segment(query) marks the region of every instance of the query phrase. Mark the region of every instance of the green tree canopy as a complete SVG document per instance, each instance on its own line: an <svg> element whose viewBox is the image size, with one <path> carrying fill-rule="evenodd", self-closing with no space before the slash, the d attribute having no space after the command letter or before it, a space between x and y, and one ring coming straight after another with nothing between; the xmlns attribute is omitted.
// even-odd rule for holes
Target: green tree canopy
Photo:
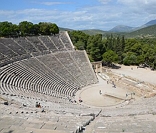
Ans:
<svg viewBox="0 0 156 133"><path fill-rule="evenodd" d="M22 22L20 22L19 25L19 30L21 35L24 36L32 34L33 30L33 23L32 22L24 21Z"/></svg>
<svg viewBox="0 0 156 133"><path fill-rule="evenodd" d="M39 23L40 34L47 35L49 35L54 34L54 35L59 33L59 29L57 25L52 23L42 22Z"/></svg>
<svg viewBox="0 0 156 133"><path fill-rule="evenodd" d="M128 52L126 56L123 60L123 64L126 65L133 65L137 64L137 56L132 52Z"/></svg>
<svg viewBox="0 0 156 133"><path fill-rule="evenodd" d="M17 34L18 30L18 29L17 25L11 23L11 22L6 21L4 22L0 22L0 36L6 37L10 36L14 34Z"/></svg>
<svg viewBox="0 0 156 133"><path fill-rule="evenodd" d="M87 45L87 40L88 42L89 35L88 35L81 31L72 31L70 32L69 33L70 37L73 43L76 47L77 49L81 50L82 49L86 49ZM80 44L81 43L83 44Z"/></svg>
<svg viewBox="0 0 156 133"><path fill-rule="evenodd" d="M81 50L85 50L85 43L81 41L77 41L75 44L76 49Z"/></svg>
<svg viewBox="0 0 156 133"><path fill-rule="evenodd" d="M104 52L104 46L102 42L102 35L101 34L97 34L97 35L90 36L88 39L87 46L87 52L90 56L90 59L94 61L98 61L102 60L102 55Z"/></svg>
<svg viewBox="0 0 156 133"><path fill-rule="evenodd" d="M110 50L109 50L102 55L103 59L103 62L105 62L109 64L112 64L112 62L117 62L118 60L118 56L114 51Z"/></svg>
<svg viewBox="0 0 156 133"><path fill-rule="evenodd" d="M38 35L40 34L45 35L54 35L59 33L59 29L57 25L54 23L41 22L38 24L33 24L32 22L24 21L20 22L18 25L14 24L10 23L12 22L4 21L6 22L0 22L0 36L3 37L17 36Z"/></svg>

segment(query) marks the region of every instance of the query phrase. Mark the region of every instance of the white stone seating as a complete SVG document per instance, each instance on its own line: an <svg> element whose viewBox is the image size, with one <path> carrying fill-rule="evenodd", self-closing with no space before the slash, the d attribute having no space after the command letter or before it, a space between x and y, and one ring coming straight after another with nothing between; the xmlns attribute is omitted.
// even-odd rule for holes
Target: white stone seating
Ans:
<svg viewBox="0 0 156 133"><path fill-rule="evenodd" d="M153 98L143 98L137 101L134 101L133 103L126 105L125 106L121 104L120 106L114 109L110 108L107 109L107 108L103 110L103 113L102 111L101 116L120 116L135 115L151 114L152 114L156 112L156 107L155 109L156 104L155 99L156 101L156 97L151 97Z"/></svg>
<svg viewBox="0 0 156 133"><path fill-rule="evenodd" d="M49 36L50 38L51 39L58 50L59 51L66 51L67 50L65 46L62 42L59 37L59 35L54 35L56 36Z"/></svg>
<svg viewBox="0 0 156 133"><path fill-rule="evenodd" d="M36 75L30 72L26 69L25 69L18 64L15 63L12 67L10 64L10 66L7 70L6 68L3 72L5 73L1 73L1 81L4 83L9 84L16 87L23 89L32 90L40 92L45 92L45 90L50 93L53 93L51 92L53 91L48 89L51 88L52 83L47 84L51 86L46 86L47 81L46 83L43 77L43 80L42 77L38 77L38 75ZM10 78L12 78L12 81L14 82L11 82ZM16 66L17 64L17 68ZM14 79L16 80L13 80ZM43 82L40 82L41 81Z"/></svg>
<svg viewBox="0 0 156 133"><path fill-rule="evenodd" d="M18 54L14 52L3 44L4 43L0 42L0 53L1 53L7 57L10 58L17 56L18 56ZM1 42L1 38L0 40Z"/></svg>
<svg viewBox="0 0 156 133"><path fill-rule="evenodd" d="M1 62L6 59L7 59L7 57L1 53L0 54L0 62ZM1 48L1 50L2 50L2 49Z"/></svg>
<svg viewBox="0 0 156 133"><path fill-rule="evenodd" d="M71 72L67 70L63 63L58 60L55 56L56 55L51 54L47 54L49 55L41 56L36 57L41 61L47 66L54 71L59 75L65 80L71 84L76 87L80 87L80 84L71 73Z"/></svg>
<svg viewBox="0 0 156 133"><path fill-rule="evenodd" d="M54 43L49 36L40 36L38 37L41 42L45 44L50 51L54 52L58 51L58 50L55 45Z"/></svg>
<svg viewBox="0 0 156 133"><path fill-rule="evenodd" d="M25 50L26 49L24 49L19 45L12 40L14 39L8 38L1 38L0 41L2 43L8 48L10 49L15 53L19 55L23 55L27 54Z"/></svg>
<svg viewBox="0 0 156 133"><path fill-rule="evenodd" d="M69 36L66 31L63 31L59 33L59 37L62 41L64 44L66 48L66 49L70 50L74 50L74 47L71 41Z"/></svg>
<svg viewBox="0 0 156 133"><path fill-rule="evenodd" d="M114 117L100 117L96 123L95 122L94 129L91 130L95 130L93 131L101 133L106 132L117 132L115 133L124 132L128 132L126 133L133 132L138 133L145 132L154 133L156 129L155 125L156 123L155 119L156 117L155 115L150 115L146 114L148 115L131 116L121 117L122 116Z"/></svg>
<svg viewBox="0 0 156 133"><path fill-rule="evenodd" d="M58 35L52 36L24 37L0 40L0 96L8 101L8 105L0 104L0 132L8 132L12 130L15 132L58 132L74 132L76 133L81 132L83 128L89 124L99 113L101 109L96 109L90 108L80 104L74 101L74 96L77 91L83 87L96 82L95 75L92 71L91 66L87 67L84 65L90 65L84 52L80 53L74 50L72 43L67 33L68 32L63 32ZM5 124L5 116L9 117L10 123L8 123L9 128L4 126L1 122ZM36 108L35 106L36 102L41 103L41 108Z"/></svg>
<svg viewBox="0 0 156 133"><path fill-rule="evenodd" d="M32 44L24 37L21 37L17 38L13 38L15 42L16 42L22 47L26 50L24 51L27 51L27 53L37 53L38 51L39 50L32 45L34 44Z"/></svg>
<svg viewBox="0 0 156 133"><path fill-rule="evenodd" d="M81 70L72 58L71 59L70 53L66 52L61 52L63 53L59 53L55 54L55 57L57 57L57 59L63 63L67 70L71 72L71 73L79 82L80 84L81 82L81 87L86 85L86 80L84 76L81 71Z"/></svg>
<svg viewBox="0 0 156 133"><path fill-rule="evenodd" d="M85 54L85 51L74 51L76 52L71 52L71 54L73 58L78 65L81 69L83 73L84 76L86 77L88 85L89 84L93 84L98 82L96 81L98 81L96 76L92 68L90 63Z"/></svg>
<svg viewBox="0 0 156 133"><path fill-rule="evenodd" d="M65 94L67 93L67 94L69 93L64 91L68 89L65 88L69 88L73 86L71 86L62 79L52 71L48 68L43 65L35 59L29 59L29 61L22 61L22 63L23 63L29 67L30 69L31 67L34 72L35 70L35 73L40 75L43 79L47 79L51 84L50 85L54 84L53 85L55 86L51 87L52 90L52 88L56 90L55 91ZM71 95L73 95L72 93ZM46 78L43 78L44 77Z"/></svg>
<svg viewBox="0 0 156 133"><path fill-rule="evenodd" d="M38 52L39 50L42 54L44 51L48 51L48 50L45 46L38 38L39 37L33 36L31 37L26 37L28 41L32 44L33 44L33 45L37 50L38 48Z"/></svg>

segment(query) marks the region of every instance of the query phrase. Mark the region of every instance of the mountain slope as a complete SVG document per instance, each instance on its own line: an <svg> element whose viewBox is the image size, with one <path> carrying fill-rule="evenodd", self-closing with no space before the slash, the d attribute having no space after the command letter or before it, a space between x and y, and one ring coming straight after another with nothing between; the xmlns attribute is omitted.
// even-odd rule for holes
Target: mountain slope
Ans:
<svg viewBox="0 0 156 133"><path fill-rule="evenodd" d="M100 34L104 34L108 32L106 31L95 29L89 29L87 30L80 30L83 32L90 35Z"/></svg>
<svg viewBox="0 0 156 133"><path fill-rule="evenodd" d="M150 26L137 30L126 34L125 36L129 38L140 37L156 37L156 24L151 26Z"/></svg>
<svg viewBox="0 0 156 133"><path fill-rule="evenodd" d="M148 27L146 26L156 25L156 19L154 20L152 20L148 22L144 25L144 26Z"/></svg>
<svg viewBox="0 0 156 133"><path fill-rule="evenodd" d="M112 34L114 36L119 36L117 35L121 36L123 35L127 38L145 37L156 37L156 19L154 20L152 20L143 25L139 27L134 28L134 27L127 26L121 25L117 26L112 29L108 31L98 30L100 29L96 29L80 30L83 32L90 35L101 34L102 34L105 39L108 35ZM59 27L60 31L64 30L69 31L73 31L74 29L65 28Z"/></svg>
<svg viewBox="0 0 156 133"><path fill-rule="evenodd" d="M133 27L122 25L115 26L115 27L108 31L111 32L118 32L116 33L121 32L130 32L138 30L146 27L151 26L156 24L156 19L154 20L152 20L143 25L139 27Z"/></svg>
<svg viewBox="0 0 156 133"><path fill-rule="evenodd" d="M60 27L59 26L59 30L62 31L73 31L73 29L66 28Z"/></svg>
<svg viewBox="0 0 156 133"><path fill-rule="evenodd" d="M154 20L152 20L139 27L138 27L134 30L138 30L146 27L151 26L156 24L156 19Z"/></svg>
<svg viewBox="0 0 156 133"><path fill-rule="evenodd" d="M113 32L130 32L134 30L136 28L133 27L121 25L119 25L115 27L108 31Z"/></svg>

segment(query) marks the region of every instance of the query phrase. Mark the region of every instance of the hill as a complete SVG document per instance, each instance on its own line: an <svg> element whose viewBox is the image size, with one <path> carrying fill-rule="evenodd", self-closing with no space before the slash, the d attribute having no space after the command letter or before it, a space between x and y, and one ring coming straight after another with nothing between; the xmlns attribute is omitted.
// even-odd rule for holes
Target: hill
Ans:
<svg viewBox="0 0 156 133"><path fill-rule="evenodd" d="M110 30L108 31L111 32L130 32L136 29L133 27L121 25L117 25L119 26L116 26Z"/></svg>
<svg viewBox="0 0 156 133"><path fill-rule="evenodd" d="M101 34L106 34L108 32L106 31L105 31L97 29L89 29L87 30L82 30L82 32L83 32L90 35Z"/></svg>
<svg viewBox="0 0 156 133"><path fill-rule="evenodd" d="M59 26L59 30L62 31L73 31L73 29L66 28L60 27Z"/></svg>
<svg viewBox="0 0 156 133"><path fill-rule="evenodd" d="M148 37L156 37L156 24L154 25L153 25L139 29L135 31L129 32L112 32L108 31L96 30L82 30L82 32L83 32L90 35L101 34L102 34L104 38L111 34L114 36L119 36L117 35L121 36L123 35L127 38L133 38Z"/></svg>
<svg viewBox="0 0 156 133"><path fill-rule="evenodd" d="M156 25L151 25L153 26L149 26L135 31L128 33L125 34L125 37L130 38L144 37L156 37Z"/></svg>
<svg viewBox="0 0 156 133"><path fill-rule="evenodd" d="M126 33L114 32L106 31L95 29L97 30L93 29L89 29L91 30L82 30L82 32L83 32L90 35L102 34L103 38L106 38L107 36L112 34L114 36L123 35Z"/></svg>
<svg viewBox="0 0 156 133"><path fill-rule="evenodd" d="M102 34L104 38L111 34L114 36L118 36L118 35L122 36L123 35L127 38L145 37L155 37L156 35L156 19L154 20L152 20L143 25L139 27L133 27L121 25L115 27L108 31L104 31L99 29L92 29L80 30L83 32L90 35ZM74 29L65 28L59 27L59 30L62 31L73 31Z"/></svg>
<svg viewBox="0 0 156 133"><path fill-rule="evenodd" d="M153 26L151 25L156 25L156 19L154 20L152 20L143 25L144 27Z"/></svg>

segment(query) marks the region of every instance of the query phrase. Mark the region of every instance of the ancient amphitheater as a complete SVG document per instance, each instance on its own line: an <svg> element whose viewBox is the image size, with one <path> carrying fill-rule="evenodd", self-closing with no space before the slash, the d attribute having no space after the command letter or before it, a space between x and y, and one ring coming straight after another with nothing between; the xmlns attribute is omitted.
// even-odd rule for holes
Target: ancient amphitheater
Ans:
<svg viewBox="0 0 156 133"><path fill-rule="evenodd" d="M20 38L0 38L0 133L83 133L117 133L121 132L134 133L156 133L156 72L146 69L138 68L134 66L130 68L123 66L119 69L102 68L101 73L95 73L85 51L81 51L75 50L67 32L60 32L58 35L52 36L18 37Z"/></svg>

